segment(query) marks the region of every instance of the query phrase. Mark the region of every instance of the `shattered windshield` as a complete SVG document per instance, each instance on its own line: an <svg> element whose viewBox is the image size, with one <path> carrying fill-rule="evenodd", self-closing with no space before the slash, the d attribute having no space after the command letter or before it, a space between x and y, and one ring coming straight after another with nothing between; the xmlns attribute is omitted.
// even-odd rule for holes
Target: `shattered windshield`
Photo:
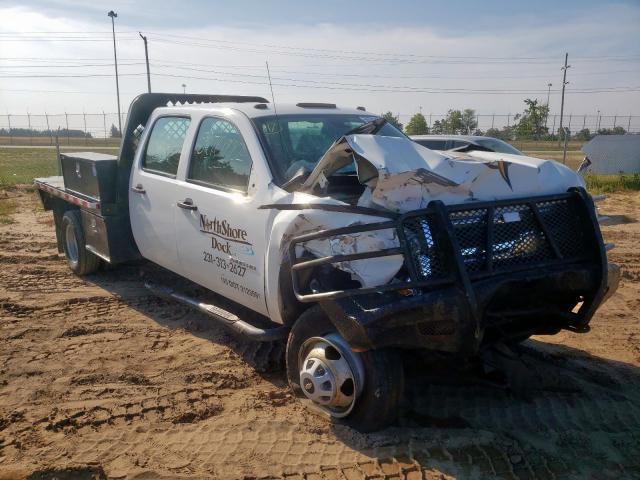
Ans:
<svg viewBox="0 0 640 480"><path fill-rule="evenodd" d="M253 119L259 133L262 138L271 158L272 167L278 170L278 175L283 183L302 172L307 173L311 172L320 159L334 142L347 133L378 118L370 115L322 114L313 115L305 114L303 115L285 115L262 117ZM387 122L376 133L383 136L404 137L402 133ZM341 174L354 172L354 166L350 165L341 170Z"/></svg>

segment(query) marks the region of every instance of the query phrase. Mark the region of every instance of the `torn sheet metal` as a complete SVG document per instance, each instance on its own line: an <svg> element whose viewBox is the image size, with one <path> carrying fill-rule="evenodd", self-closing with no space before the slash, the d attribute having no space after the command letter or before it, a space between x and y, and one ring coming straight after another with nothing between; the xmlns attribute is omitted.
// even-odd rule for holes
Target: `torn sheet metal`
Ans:
<svg viewBox="0 0 640 480"><path fill-rule="evenodd" d="M317 240L306 242L302 248L317 257L323 257L337 255L343 255L367 252L375 252L386 249L399 247L399 243L395 229L386 229L377 231L362 232L334 237L327 240ZM384 285L390 282L402 266L403 262L403 255L392 255L383 257L377 257L333 264L335 267L351 274L352 279L359 281L365 287ZM361 222L350 222L343 226L357 225Z"/></svg>
<svg viewBox="0 0 640 480"><path fill-rule="evenodd" d="M292 221L288 221L288 226L282 235L281 248L281 257L285 254L284 250L289 244L292 237L314 232L375 222L384 222L389 218L369 215L330 212L313 208L314 204L325 204L344 205L344 203L328 197L321 198L297 192L283 195L276 203L289 204L308 204L310 208L297 213ZM296 254L299 259L307 253L315 257L323 257L375 251L399 247L399 241L394 229L381 230L344 235L306 242L298 245ZM365 287L383 285L391 281L403 264L403 257L398 255L337 263L335 267L351 274L353 279L358 281Z"/></svg>

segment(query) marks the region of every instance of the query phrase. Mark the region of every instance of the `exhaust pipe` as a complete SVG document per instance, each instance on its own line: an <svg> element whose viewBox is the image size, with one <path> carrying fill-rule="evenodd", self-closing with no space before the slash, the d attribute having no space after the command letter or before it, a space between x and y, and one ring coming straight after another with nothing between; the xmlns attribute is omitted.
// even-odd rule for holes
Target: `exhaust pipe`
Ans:
<svg viewBox="0 0 640 480"><path fill-rule="evenodd" d="M280 326L272 328L262 329L246 322L230 312L211 304L204 303L176 291L171 288L152 284L147 282L144 286L154 294L165 299L174 300L200 311L240 336L249 340L260 342L267 342L281 340L286 338L290 330L289 326Z"/></svg>

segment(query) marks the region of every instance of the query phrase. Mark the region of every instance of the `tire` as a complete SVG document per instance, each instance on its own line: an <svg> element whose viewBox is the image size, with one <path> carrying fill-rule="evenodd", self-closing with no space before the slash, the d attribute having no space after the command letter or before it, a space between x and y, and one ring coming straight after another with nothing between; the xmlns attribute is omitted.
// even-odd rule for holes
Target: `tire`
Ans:
<svg viewBox="0 0 640 480"><path fill-rule="evenodd" d="M70 269L77 275L82 276L95 272L98 268L101 260L95 255L87 250L79 211L75 210L65 211L61 223L63 249Z"/></svg>
<svg viewBox="0 0 640 480"><path fill-rule="evenodd" d="M318 404L319 407L331 416L334 422L344 424L364 433L380 430L392 424L396 419L404 388L404 373L401 358L398 352L392 349L380 349L357 353L348 353L358 357L362 367L363 378L360 392L356 397L352 407L346 416L336 416ZM340 338L346 344L324 312L319 306L314 306L303 313L293 326L289 336L286 352L286 367L289 384L297 396L306 397L300 382L301 368L301 354L306 342L315 337Z"/></svg>

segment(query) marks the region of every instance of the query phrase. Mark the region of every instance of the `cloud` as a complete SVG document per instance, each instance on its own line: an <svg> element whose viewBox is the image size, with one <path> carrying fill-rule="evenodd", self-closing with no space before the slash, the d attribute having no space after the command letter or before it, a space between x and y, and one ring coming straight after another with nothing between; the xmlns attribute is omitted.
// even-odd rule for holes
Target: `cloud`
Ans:
<svg viewBox="0 0 640 480"><path fill-rule="evenodd" d="M527 94L427 93L416 89L524 90L546 101L546 83L560 84L565 50L570 53L570 64L566 111L578 115L602 112L624 115L640 111L639 92L578 94L571 90L627 85L640 87L640 47L630 39L637 38L637 26L640 22L640 7L620 5L611 7L600 7L572 16L562 23L535 23L532 16L512 24L506 16L492 28L472 29L460 21L437 27L344 22L307 25L292 23L257 28L220 26L212 18L210 27L177 26L163 29L139 27L149 38L153 90L179 91L184 82L189 92L270 95L263 62L269 60L277 102L332 101L345 106L363 105L375 112L390 111L410 115L423 106L423 112L442 113L451 108L474 108L483 114L520 112ZM16 113L30 112L115 111L115 98L109 18L102 11L103 21L90 20L92 11L75 17L52 17L26 7L0 8L4 26L15 32L94 32L95 42L0 42L0 69L3 75L21 71L27 74L93 74L105 77L81 78L0 78L0 109ZM123 25L127 7L123 3L117 23L123 111L134 96L146 90L143 43L135 30ZM462 60L450 57L530 57L534 60L509 61L484 58ZM635 62L588 57L637 55ZM44 68L33 65L93 65L99 63L105 66ZM552 94L551 111L559 110L559 95ZM57 1L59 8L69 11L69 2ZM20 63L31 68L13 68ZM25 60L3 60L8 57Z"/></svg>

